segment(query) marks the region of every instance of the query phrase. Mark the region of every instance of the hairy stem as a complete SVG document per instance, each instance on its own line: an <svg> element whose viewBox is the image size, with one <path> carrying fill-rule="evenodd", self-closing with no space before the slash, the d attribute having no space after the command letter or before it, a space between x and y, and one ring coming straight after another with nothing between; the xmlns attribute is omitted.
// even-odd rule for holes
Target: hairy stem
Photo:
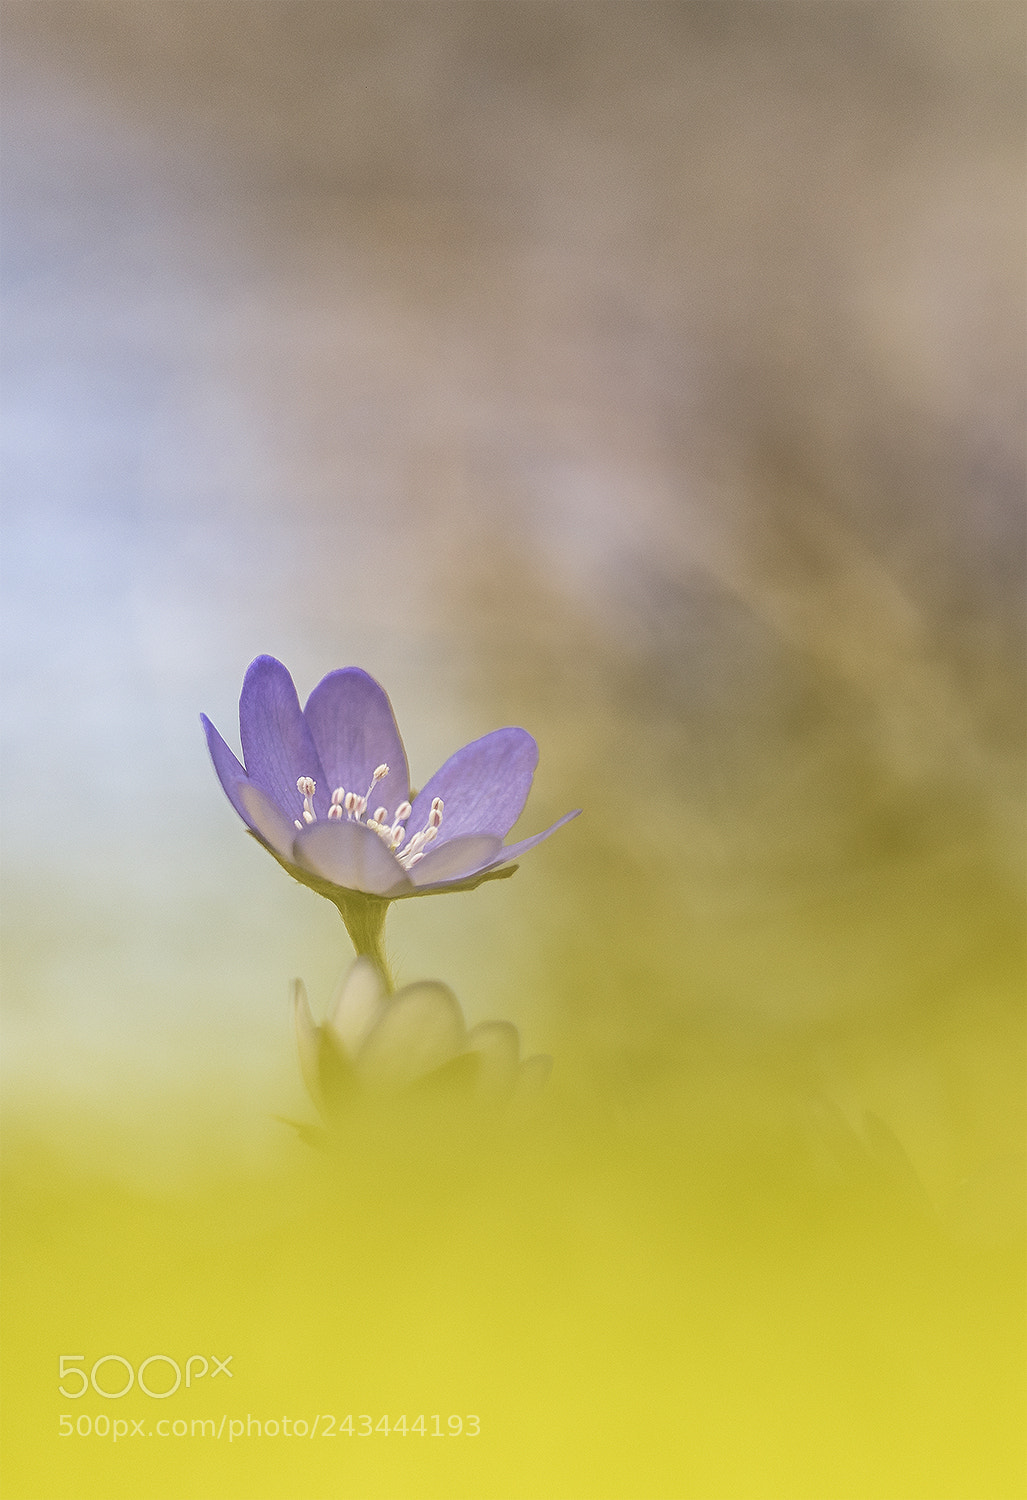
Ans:
<svg viewBox="0 0 1027 1500"><path fill-rule="evenodd" d="M382 978L388 994L393 992L394 985L384 947L384 924L389 902L382 898L348 891L345 896L333 897L334 902L337 906L358 956L367 956L375 966Z"/></svg>

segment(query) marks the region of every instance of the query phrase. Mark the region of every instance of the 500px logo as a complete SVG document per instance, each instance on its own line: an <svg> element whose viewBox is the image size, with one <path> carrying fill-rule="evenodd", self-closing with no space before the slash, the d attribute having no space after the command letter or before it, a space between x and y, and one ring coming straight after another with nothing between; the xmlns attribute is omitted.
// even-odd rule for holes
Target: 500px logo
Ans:
<svg viewBox="0 0 1027 1500"><path fill-rule="evenodd" d="M151 1354L135 1368L124 1356L117 1354L104 1354L94 1362L88 1375L83 1367L87 1356L62 1354L59 1358L59 1393L67 1399L79 1399L90 1389L105 1399L118 1399L126 1395L136 1384L143 1394L154 1399L165 1399L175 1393L183 1383L183 1370L176 1360L165 1354ZM222 1358L192 1354L185 1359L184 1372L185 1387L189 1388L194 1382L209 1375L212 1380L221 1374L233 1379L233 1372L229 1368L233 1355ZM105 1371L101 1381L101 1373L108 1364L115 1367L114 1374ZM66 1388L65 1382L70 1382L72 1388Z"/></svg>

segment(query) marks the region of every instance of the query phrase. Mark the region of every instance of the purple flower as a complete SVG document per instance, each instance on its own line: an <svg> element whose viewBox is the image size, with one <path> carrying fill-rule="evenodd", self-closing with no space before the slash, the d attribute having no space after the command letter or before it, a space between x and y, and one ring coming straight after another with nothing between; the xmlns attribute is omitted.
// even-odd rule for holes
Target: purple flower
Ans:
<svg viewBox="0 0 1027 1500"><path fill-rule="evenodd" d="M488 879L514 873L511 863L577 814L571 811L545 831L504 846L503 839L524 808L539 755L533 737L520 727L500 728L457 751L416 795L411 793L406 757L389 700L377 682L356 666L330 672L315 688L302 710L288 669L271 656L260 656L248 667L240 700L241 763L206 716L201 715L213 764L226 794L250 831L293 876L337 903L359 951L371 951L355 932L362 896L378 906L396 899L470 888Z"/></svg>

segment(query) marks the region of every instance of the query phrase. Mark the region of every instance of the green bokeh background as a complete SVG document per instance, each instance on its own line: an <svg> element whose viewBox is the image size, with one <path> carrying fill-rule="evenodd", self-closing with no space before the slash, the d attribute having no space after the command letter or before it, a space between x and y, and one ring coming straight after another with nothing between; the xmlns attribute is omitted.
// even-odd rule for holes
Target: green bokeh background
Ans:
<svg viewBox="0 0 1027 1500"><path fill-rule="evenodd" d="M1023 10L1002 4L184 3L4 3L5 242L4 849L6 1478L9 1500L85 1497L505 1497L1004 1500L1022 1493L1023 1327ZM556 1060L546 1108L519 1132L383 1120L332 1165L315 1158L275 1116L311 1118L293 1056L287 984L301 974L321 1012L350 952L335 909L289 880L245 835L209 769L197 718L205 710L233 744L242 672L260 650L286 661L303 697L330 668L362 664L389 689L417 785L464 742L508 722L535 733L542 759L519 836L580 805L584 815L526 858L514 880L392 909L388 941L400 982L435 976L454 986L470 1022L502 1016ZM58 1437L59 1414L142 1418L479 1412L482 1437L147 1442ZM58 1355L234 1353L234 1381L149 1402L59 1398Z"/></svg>

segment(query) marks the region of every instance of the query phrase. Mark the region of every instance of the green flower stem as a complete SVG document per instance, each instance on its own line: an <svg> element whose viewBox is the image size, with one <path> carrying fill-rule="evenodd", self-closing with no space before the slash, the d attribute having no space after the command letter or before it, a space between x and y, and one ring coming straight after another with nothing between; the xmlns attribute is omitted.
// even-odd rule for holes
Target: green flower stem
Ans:
<svg viewBox="0 0 1027 1500"><path fill-rule="evenodd" d="M389 900L348 890L344 895L340 892L331 898L339 911L358 956L367 956L381 975L387 992L391 994L395 988L385 951L384 940L384 926Z"/></svg>

